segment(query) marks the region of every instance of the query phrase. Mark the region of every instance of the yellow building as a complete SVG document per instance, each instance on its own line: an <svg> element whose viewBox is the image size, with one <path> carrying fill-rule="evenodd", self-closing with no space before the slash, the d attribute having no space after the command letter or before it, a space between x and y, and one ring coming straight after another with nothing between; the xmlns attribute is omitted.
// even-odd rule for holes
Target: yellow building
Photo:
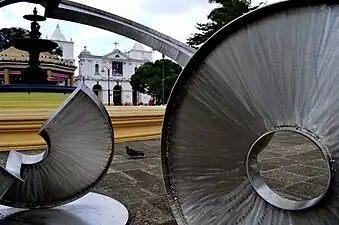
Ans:
<svg viewBox="0 0 339 225"><path fill-rule="evenodd" d="M74 71L77 70L73 60L69 60L61 59L47 52L40 53L40 68L48 74L48 79L52 84L56 84L70 86L74 86ZM14 47L10 47L0 52L0 84L10 84L16 83L16 80L20 79L23 70L28 67L28 60L29 56L28 52L19 50Z"/></svg>

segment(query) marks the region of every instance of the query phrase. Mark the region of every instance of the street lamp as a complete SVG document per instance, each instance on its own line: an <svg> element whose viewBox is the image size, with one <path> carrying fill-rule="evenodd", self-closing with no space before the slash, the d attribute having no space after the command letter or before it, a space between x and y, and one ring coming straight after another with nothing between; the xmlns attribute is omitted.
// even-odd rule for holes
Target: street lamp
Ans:
<svg viewBox="0 0 339 225"><path fill-rule="evenodd" d="M110 89L110 69L113 67L108 68L107 66L103 66L103 68L101 72L104 73L105 72L104 68L106 68L108 73L108 104L110 107L110 96L111 98Z"/></svg>
<svg viewBox="0 0 339 225"><path fill-rule="evenodd" d="M82 82L85 83L85 76L83 76L83 72L82 65L83 67L83 62L80 62L80 66L79 70L80 72L79 78L82 78Z"/></svg>
<svg viewBox="0 0 339 225"><path fill-rule="evenodd" d="M165 62L164 58L165 60L165 56L166 55L162 54L162 61L163 59L162 68L162 103L165 104Z"/></svg>

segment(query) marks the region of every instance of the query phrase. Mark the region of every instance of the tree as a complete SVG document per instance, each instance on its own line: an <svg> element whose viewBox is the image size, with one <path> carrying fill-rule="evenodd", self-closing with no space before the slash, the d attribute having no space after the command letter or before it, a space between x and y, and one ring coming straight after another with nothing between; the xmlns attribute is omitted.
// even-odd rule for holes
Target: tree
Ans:
<svg viewBox="0 0 339 225"><path fill-rule="evenodd" d="M3 50L8 48L12 46L11 45L12 40L16 39L29 38L29 31L23 28L17 27L12 27L10 28L4 28L0 29L0 51L4 51ZM57 56L61 56L62 58L63 52L60 46L56 47L58 48L52 50L50 53Z"/></svg>
<svg viewBox="0 0 339 225"><path fill-rule="evenodd" d="M178 76L182 72L182 68L179 64L167 59L163 60L157 60L153 63L154 62L148 62L139 67L136 72L132 76L130 82L132 89L141 93L148 94L152 96L156 101L162 102L162 93L163 87L162 82L163 72L162 67L163 69L163 63L164 61L165 75L164 73L165 81L165 86L164 90L165 96L165 102L167 102L171 91L176 81Z"/></svg>
<svg viewBox="0 0 339 225"><path fill-rule="evenodd" d="M224 26L235 19L257 8L263 4L263 2L255 6L251 6L251 0L209 0L209 3L216 3L220 6L214 9L213 9L207 17L209 21L206 23L197 23L196 28L200 31L194 34L187 39L187 44L195 48L197 48L206 41L216 32Z"/></svg>
<svg viewBox="0 0 339 225"><path fill-rule="evenodd" d="M29 36L29 31L25 29L17 27L14 27L10 28L4 28L0 29L0 49L1 51L10 47L11 47L11 41L15 39L28 38Z"/></svg>
<svg viewBox="0 0 339 225"><path fill-rule="evenodd" d="M63 51L61 47L60 46L56 47L53 51L52 49L51 55L52 53L53 55L62 57L63 55Z"/></svg>

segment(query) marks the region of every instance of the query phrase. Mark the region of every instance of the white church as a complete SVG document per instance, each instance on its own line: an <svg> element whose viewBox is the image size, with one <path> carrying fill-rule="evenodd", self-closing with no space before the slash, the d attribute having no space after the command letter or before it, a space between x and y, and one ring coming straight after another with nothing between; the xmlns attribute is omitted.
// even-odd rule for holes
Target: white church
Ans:
<svg viewBox="0 0 339 225"><path fill-rule="evenodd" d="M117 47L118 43L114 43L115 47L112 51L102 56L92 55L85 45L84 49L79 53L78 75L75 80L75 85L77 85L81 82L83 82L94 91L103 102L104 104L117 105L121 105L125 103L133 104L135 105L141 102L146 103L151 99L151 96L133 91L129 82L131 77L142 64L153 60L153 52L145 50L140 43L136 42L130 50L125 52L120 51ZM58 24L55 30L49 39L54 41L60 45L63 51L63 59L71 60L75 62L74 55L74 43L71 38L68 41L62 33L59 25Z"/></svg>
<svg viewBox="0 0 339 225"><path fill-rule="evenodd" d="M140 66L146 62L152 61L152 51L145 50L141 44L136 42L133 47L133 48L126 52L123 52L116 48L117 42L114 50L102 56L94 55L85 47L79 56L79 78L76 82L84 82L87 86L92 87L94 91L105 104L118 105L126 103L134 104L135 105L141 102L146 103L150 100L151 96L134 92L129 82L131 77Z"/></svg>

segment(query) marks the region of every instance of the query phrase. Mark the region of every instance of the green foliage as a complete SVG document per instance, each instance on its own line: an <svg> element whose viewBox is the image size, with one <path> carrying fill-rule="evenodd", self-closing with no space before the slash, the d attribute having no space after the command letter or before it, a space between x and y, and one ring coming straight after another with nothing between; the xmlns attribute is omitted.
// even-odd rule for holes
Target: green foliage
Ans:
<svg viewBox="0 0 339 225"><path fill-rule="evenodd" d="M14 27L10 28L4 28L0 29L0 51L4 50L10 47L11 47L11 41L15 39L28 38L29 36L29 31L25 29L17 27Z"/></svg>
<svg viewBox="0 0 339 225"><path fill-rule="evenodd" d="M197 23L196 28L200 31L194 34L187 39L187 44L195 48L197 48L206 41L216 32L224 26L235 19L257 8L263 4L263 2L255 6L251 6L251 0L209 0L210 3L216 3L220 6L214 9L213 9L207 17L209 21L206 23Z"/></svg>
<svg viewBox="0 0 339 225"><path fill-rule="evenodd" d="M162 100L162 93L163 87L162 89L163 65L164 61L165 75L164 73L165 81L165 102L166 102L175 83L179 74L181 73L182 67L178 64L170 60L166 59L164 60L157 60L153 63L154 62L148 62L139 67L135 73L131 78L130 83L133 89L138 92L151 95L155 100L160 101Z"/></svg>
<svg viewBox="0 0 339 225"><path fill-rule="evenodd" d="M11 45L12 40L16 39L29 38L29 31L23 28L17 27L13 27L9 28L4 28L0 29L0 51L4 50L12 46ZM59 45L58 47L50 52L51 54L62 57L63 53L62 49Z"/></svg>
<svg viewBox="0 0 339 225"><path fill-rule="evenodd" d="M63 55L63 51L61 47L59 45L58 47L53 50L52 50L51 54L62 57Z"/></svg>

